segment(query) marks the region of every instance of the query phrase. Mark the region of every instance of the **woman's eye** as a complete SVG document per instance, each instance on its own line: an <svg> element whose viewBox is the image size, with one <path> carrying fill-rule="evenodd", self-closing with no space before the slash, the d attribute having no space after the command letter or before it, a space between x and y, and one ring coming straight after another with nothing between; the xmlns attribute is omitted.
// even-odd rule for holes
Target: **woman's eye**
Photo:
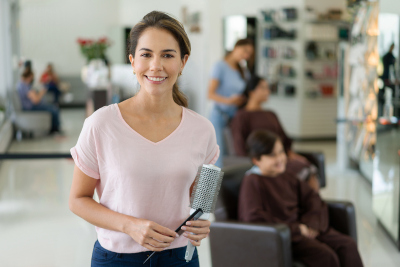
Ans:
<svg viewBox="0 0 400 267"><path fill-rule="evenodd" d="M174 56L170 54L165 54L164 57L169 58L173 58Z"/></svg>
<svg viewBox="0 0 400 267"><path fill-rule="evenodd" d="M140 56L144 57L148 57L152 56L148 53L145 53Z"/></svg>

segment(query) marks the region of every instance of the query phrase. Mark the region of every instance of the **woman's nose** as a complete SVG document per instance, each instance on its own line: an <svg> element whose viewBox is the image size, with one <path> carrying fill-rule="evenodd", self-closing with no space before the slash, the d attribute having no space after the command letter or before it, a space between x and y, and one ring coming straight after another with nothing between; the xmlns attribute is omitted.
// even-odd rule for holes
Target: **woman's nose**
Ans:
<svg viewBox="0 0 400 267"><path fill-rule="evenodd" d="M162 71L163 69L162 63L160 58L156 57L153 57L153 60L151 61L150 70L153 71Z"/></svg>

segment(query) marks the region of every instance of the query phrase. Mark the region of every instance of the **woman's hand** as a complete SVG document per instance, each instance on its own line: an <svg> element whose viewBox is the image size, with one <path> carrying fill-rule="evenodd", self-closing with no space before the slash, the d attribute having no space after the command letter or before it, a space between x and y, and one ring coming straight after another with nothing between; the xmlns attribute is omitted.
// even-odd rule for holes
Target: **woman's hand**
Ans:
<svg viewBox="0 0 400 267"><path fill-rule="evenodd" d="M207 237L210 231L210 228L211 222L207 220L198 220L194 221L187 221L186 226L182 226L181 229L185 231L184 236L187 237L194 246L200 246L201 242L201 240Z"/></svg>
<svg viewBox="0 0 400 267"><path fill-rule="evenodd" d="M161 251L170 246L171 244L178 236L174 231L168 228L162 226L152 221L141 219L133 218L126 231L123 231L133 238L137 243L146 248L152 251Z"/></svg>
<svg viewBox="0 0 400 267"><path fill-rule="evenodd" d="M300 224L299 226L301 234L302 235L306 237L311 239L315 239L319 234L319 232L318 231L311 228L310 228L304 224Z"/></svg>
<svg viewBox="0 0 400 267"><path fill-rule="evenodd" d="M245 103L246 99L243 95L234 95L230 97L229 97L227 102L231 105L240 106Z"/></svg>

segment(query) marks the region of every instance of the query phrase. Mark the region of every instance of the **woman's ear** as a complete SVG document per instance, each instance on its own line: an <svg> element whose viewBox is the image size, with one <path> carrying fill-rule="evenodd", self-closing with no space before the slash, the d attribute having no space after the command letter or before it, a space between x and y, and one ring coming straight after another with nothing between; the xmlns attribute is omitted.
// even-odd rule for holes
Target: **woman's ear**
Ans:
<svg viewBox="0 0 400 267"><path fill-rule="evenodd" d="M133 69L134 69L134 58L132 54L129 54L129 60Z"/></svg>
<svg viewBox="0 0 400 267"><path fill-rule="evenodd" d="M187 53L182 60L181 72L182 72L188 60L189 56Z"/></svg>

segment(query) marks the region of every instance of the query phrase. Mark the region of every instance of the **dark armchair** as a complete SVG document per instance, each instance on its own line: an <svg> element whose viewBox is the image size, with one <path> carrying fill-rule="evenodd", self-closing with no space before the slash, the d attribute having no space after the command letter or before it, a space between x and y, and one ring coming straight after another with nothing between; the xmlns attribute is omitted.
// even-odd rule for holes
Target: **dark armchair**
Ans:
<svg viewBox="0 0 400 267"><path fill-rule="evenodd" d="M290 230L286 225L280 224L276 225L264 224L241 223L237 219L238 200L241 182L245 173L251 166L251 164L244 164L223 169L225 173L216 207L215 214L216 221L211 224L210 242L211 246L212 267L223 267L227 266L234 267L253 266L283 267L304 266L303 264L292 261L291 250L291 243ZM327 201L329 208L330 222L332 227L339 231L352 237L357 241L354 206L350 203L337 201Z"/></svg>

